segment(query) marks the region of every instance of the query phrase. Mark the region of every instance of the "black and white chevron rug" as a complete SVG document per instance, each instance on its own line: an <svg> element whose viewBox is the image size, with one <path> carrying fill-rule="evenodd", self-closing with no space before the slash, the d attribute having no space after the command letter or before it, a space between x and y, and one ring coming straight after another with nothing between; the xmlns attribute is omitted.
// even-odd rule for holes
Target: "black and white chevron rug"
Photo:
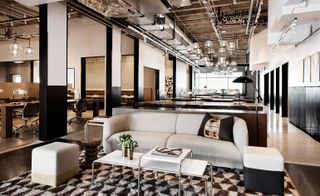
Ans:
<svg viewBox="0 0 320 196"><path fill-rule="evenodd" d="M24 195L28 196L43 195L71 195L75 196L86 195L137 195L137 170L124 167L115 167L114 169L109 165L101 165L95 169L95 179L93 184L91 184L91 169L81 170L78 175L75 176L63 184L56 187L47 186L31 182L31 176L30 171L6 181L0 182L0 195ZM245 191L243 184L243 175L242 171L235 169L222 168L218 167L214 167L212 190L213 195L229 196L260 195L264 195L261 193ZM141 183L141 195L178 195L178 179L176 175L157 172L145 171ZM182 183L183 195L188 196L201 195L205 195L204 180L199 178L183 176L182 179ZM285 176L285 195L298 195L287 174ZM207 171L205 178L209 181L211 180ZM80 157L80 161L82 161L84 155L82 151ZM104 156L101 149L98 156ZM210 192L210 188L208 188L209 194Z"/></svg>

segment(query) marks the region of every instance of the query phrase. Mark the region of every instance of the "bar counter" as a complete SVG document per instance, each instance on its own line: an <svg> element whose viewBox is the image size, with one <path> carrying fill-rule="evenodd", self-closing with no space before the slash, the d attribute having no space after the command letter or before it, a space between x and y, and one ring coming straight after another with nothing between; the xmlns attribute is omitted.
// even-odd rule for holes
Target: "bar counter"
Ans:
<svg viewBox="0 0 320 196"><path fill-rule="evenodd" d="M140 102L135 104L134 107L152 107L157 108L161 107L168 108L186 108L207 109L218 109L237 110L251 110L255 111L256 109L256 105L255 103L237 102L216 102L196 101L178 101L166 100L162 100L160 101L150 101ZM263 107L262 105L258 105L257 107L258 111L263 111Z"/></svg>

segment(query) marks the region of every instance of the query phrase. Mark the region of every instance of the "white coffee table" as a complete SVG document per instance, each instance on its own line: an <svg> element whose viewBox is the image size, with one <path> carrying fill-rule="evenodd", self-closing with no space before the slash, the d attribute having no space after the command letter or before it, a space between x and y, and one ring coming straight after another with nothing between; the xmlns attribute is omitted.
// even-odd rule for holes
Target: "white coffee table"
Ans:
<svg viewBox="0 0 320 196"><path fill-rule="evenodd" d="M188 158L186 158L190 155L192 155L192 151L188 149L183 149L182 153L178 158L173 157L169 157L153 155L151 153L153 149L144 154L135 152L132 160L122 157L122 151L118 150L112 152L99 159L95 160L92 164L92 183L94 178L94 164L97 163L108 164L113 165L124 166L138 169L138 195L140 192L141 170L150 170L169 173L173 173L179 176L179 196L181 193L181 175L185 175L194 177L198 177L204 179L205 185L205 191L207 194L207 181L204 177L204 173L206 168L209 163L211 171L211 185L212 183L212 165L207 161L200 160Z"/></svg>

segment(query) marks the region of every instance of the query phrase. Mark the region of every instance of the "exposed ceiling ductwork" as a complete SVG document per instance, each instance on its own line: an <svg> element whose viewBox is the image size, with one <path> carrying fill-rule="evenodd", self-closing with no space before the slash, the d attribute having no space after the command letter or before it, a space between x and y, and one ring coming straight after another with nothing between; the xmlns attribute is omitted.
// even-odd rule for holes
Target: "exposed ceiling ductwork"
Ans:
<svg viewBox="0 0 320 196"><path fill-rule="evenodd" d="M79 2L103 15L107 17L121 17L119 18L128 17L133 17L142 16L142 14L125 1L121 0L78 0Z"/></svg>

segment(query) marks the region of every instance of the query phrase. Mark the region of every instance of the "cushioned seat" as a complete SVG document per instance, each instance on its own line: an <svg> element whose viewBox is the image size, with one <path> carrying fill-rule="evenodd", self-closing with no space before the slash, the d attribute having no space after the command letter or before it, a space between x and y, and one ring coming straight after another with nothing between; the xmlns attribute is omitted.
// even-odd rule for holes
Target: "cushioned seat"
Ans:
<svg viewBox="0 0 320 196"><path fill-rule="evenodd" d="M45 145L32 149L32 163L31 174L32 182L44 184L52 186L57 186L67 180L71 178L78 173L79 167L79 146L75 144L66 143L60 142L56 142L49 144Z"/></svg>
<svg viewBox="0 0 320 196"><path fill-rule="evenodd" d="M284 189L284 160L282 155L277 149L273 148L258 147L252 146L248 146L244 148L244 156L243 160L244 164L244 185L246 189L253 191L257 191L265 193L272 194L283 195Z"/></svg>
<svg viewBox="0 0 320 196"><path fill-rule="evenodd" d="M242 157L240 152L234 143L226 141L216 140L195 135L187 134L177 134L169 137L167 143L167 147L174 148L184 148L191 149L193 152L194 158L199 159L207 160L216 166L228 167L235 168L242 168Z"/></svg>
<svg viewBox="0 0 320 196"><path fill-rule="evenodd" d="M118 145L118 143L117 139L120 135L125 134L130 134L134 139L138 141L139 145L139 147L135 150L138 152L146 152L156 146L166 146L166 145L168 138L173 134L169 133L157 132L136 131L122 131L124 132L117 133L113 135L109 138L107 143L110 145L110 152L112 151L121 149L121 146Z"/></svg>

